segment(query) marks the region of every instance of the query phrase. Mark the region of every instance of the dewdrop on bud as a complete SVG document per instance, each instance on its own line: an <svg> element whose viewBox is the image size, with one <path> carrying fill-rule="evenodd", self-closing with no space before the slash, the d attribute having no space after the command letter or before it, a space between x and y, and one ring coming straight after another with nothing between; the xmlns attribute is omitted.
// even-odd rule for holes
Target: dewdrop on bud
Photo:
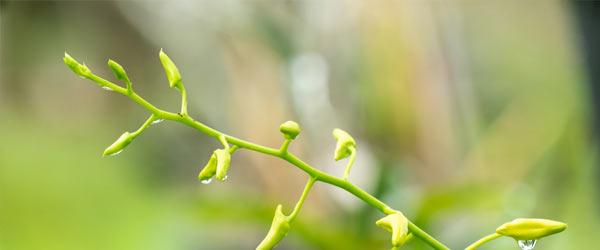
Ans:
<svg viewBox="0 0 600 250"><path fill-rule="evenodd" d="M115 155L119 153L127 146L131 143L134 137L128 132L125 132L111 145L107 148L105 150L103 154L103 156L111 155Z"/></svg>
<svg viewBox="0 0 600 250"><path fill-rule="evenodd" d="M216 172L216 179L222 182L226 180L227 178L227 173L230 163L231 156L228 149L216 149L214 153L216 157L217 161Z"/></svg>
<svg viewBox="0 0 600 250"><path fill-rule="evenodd" d="M290 229L290 225L288 217L283 214L282 210L282 206L281 204L277 206L274 218L270 229L267 235L263 240L258 246L255 250L269 250L273 248L286 236Z"/></svg>
<svg viewBox="0 0 600 250"><path fill-rule="evenodd" d="M496 229L496 233L506 236L511 237L518 241L523 240L535 240L554 234L564 231L567 227L567 224L561 222L543 219L526 219L520 218L504 224Z"/></svg>
<svg viewBox="0 0 600 250"><path fill-rule="evenodd" d="M409 234L408 227L408 220L401 212L397 211L397 212L389 215L377 221L376 225L387 230L392 233L392 238L391 240L394 247L398 247L402 245L410 239L412 238L412 234Z"/></svg>
<svg viewBox="0 0 600 250"><path fill-rule="evenodd" d="M346 132L338 128L337 128L333 130L333 135L334 137L337 141L334 159L337 161L346 158L351 155L353 150L351 148L355 149L356 148L356 144L353 138Z"/></svg>
<svg viewBox="0 0 600 250"><path fill-rule="evenodd" d="M288 121L280 125L280 131L283 135L285 139L292 140L294 140L300 133L301 132L299 124L293 121Z"/></svg>
<svg viewBox="0 0 600 250"><path fill-rule="evenodd" d="M165 70L171 88L175 87L179 88L181 84L181 76L177 68L173 62L162 49L161 49L159 53L159 56Z"/></svg>
<svg viewBox="0 0 600 250"><path fill-rule="evenodd" d="M121 65L114 61L109 59L108 61L108 65L115 75L115 76L118 80L129 81L129 79L124 69Z"/></svg>
<svg viewBox="0 0 600 250"><path fill-rule="evenodd" d="M215 175L217 167L217 156L213 153L210 158L208 162L201 172L200 172L198 177L201 182L204 183L209 183L212 177Z"/></svg>

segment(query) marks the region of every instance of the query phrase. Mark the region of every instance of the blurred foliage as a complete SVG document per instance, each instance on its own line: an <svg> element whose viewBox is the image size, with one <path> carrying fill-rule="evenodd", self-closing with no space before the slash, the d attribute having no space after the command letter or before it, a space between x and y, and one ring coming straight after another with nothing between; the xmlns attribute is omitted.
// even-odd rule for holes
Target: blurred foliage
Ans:
<svg viewBox="0 0 600 250"><path fill-rule="evenodd" d="M298 120L303 132L289 149L321 170L341 175L345 162L333 162L335 142L330 133L335 126L345 129L356 139L358 155L350 180L394 207L451 248L460 249L515 217L541 217L568 222L569 230L538 242L537 249L592 249L599 224L597 144L591 131L590 104L571 7L564 1L525 2L521 1L312 1L180 1L0 2L0 249L253 249L266 233L277 203L290 210L301 192L306 176L279 160L242 150L233 156L228 182L201 185L195 177L219 143L180 124L164 123L153 125L121 155L101 159L102 150L123 132L137 128L147 117L147 111L124 97L104 90L74 75L61 61L65 50L99 75L113 79L106 63L109 57L125 67L136 91L158 107L175 111L179 104L178 92L170 89L157 55L160 48L165 49L179 68L190 99L189 113L200 121L239 137L274 147L282 142L277 126L285 120ZM318 183L279 249L389 249L389 234L374 225L382 215L346 193ZM496 240L480 249L518 249L512 238ZM405 249L428 249L419 240L412 240Z"/></svg>

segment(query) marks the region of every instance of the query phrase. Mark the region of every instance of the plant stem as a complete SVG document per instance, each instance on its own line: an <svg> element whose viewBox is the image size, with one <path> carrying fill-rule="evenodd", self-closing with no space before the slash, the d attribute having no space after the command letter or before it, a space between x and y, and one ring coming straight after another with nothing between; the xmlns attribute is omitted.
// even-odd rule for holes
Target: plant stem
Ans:
<svg viewBox="0 0 600 250"><path fill-rule="evenodd" d="M312 167L299 159L293 154L253 143L227 135L223 134L228 142L239 147L274 156L283 159L302 170L315 179L341 188L351 193L362 200L386 214L390 214L394 212L391 208L376 198L346 180L334 177ZM217 138L222 133L207 126L188 117L182 117L166 112L166 114L159 114L161 117L182 123L198 130L210 136ZM413 223L409 221L409 230L417 237L424 241L436 250L451 250L425 232Z"/></svg>
<svg viewBox="0 0 600 250"><path fill-rule="evenodd" d="M303 204L309 192L316 180L316 178L314 177L310 177L300 198L295 207L293 211L288 217L290 222L294 220Z"/></svg>
<svg viewBox="0 0 600 250"><path fill-rule="evenodd" d="M473 250L485 243L503 236L497 233L494 233L487 236L486 236L475 242L466 248L464 249L467 250Z"/></svg>
<svg viewBox="0 0 600 250"><path fill-rule="evenodd" d="M93 75L87 78L96 82L102 86L106 86L117 92L127 96L151 112L155 117L155 119L164 119L182 123L218 140L223 137L229 143L239 147L274 156L282 159L290 163L306 173L311 177L312 182L319 181L333 185L343 189L347 191L371 206L386 214L393 214L395 211L378 199L344 179L337 178L314 168L301 160L289 152L264 146L243 140L223 133L195 120L185 113L183 113L185 106L182 104L182 114L176 114L156 108L134 92L130 92L121 87L95 75ZM414 235L428 244L433 248L439 250L450 250L450 249L425 232L413 223L409 221L409 229ZM182 94L185 92L182 87ZM186 102L185 98L181 102Z"/></svg>
<svg viewBox="0 0 600 250"><path fill-rule="evenodd" d="M351 153L350 159L347 165L343 178L344 180L348 180L348 177L350 173L351 168L355 160L356 154L356 148L354 147L350 147Z"/></svg>
<svg viewBox="0 0 600 250"><path fill-rule="evenodd" d="M237 145L232 146L229 150L229 153L232 154L239 148Z"/></svg>
<svg viewBox="0 0 600 250"><path fill-rule="evenodd" d="M230 145L227 142L224 135L220 135L218 138L219 141L223 144L225 149L228 150L230 149Z"/></svg>
<svg viewBox="0 0 600 250"><path fill-rule="evenodd" d="M288 148L291 141L291 139L286 139L283 144L281 148L280 149L280 153L283 154L287 153Z"/></svg>
<svg viewBox="0 0 600 250"><path fill-rule="evenodd" d="M142 126L136 131L131 134L134 138L136 137L144 131L152 122L156 120L156 117L153 113Z"/></svg>
<svg viewBox="0 0 600 250"><path fill-rule="evenodd" d="M187 107L187 94L185 89L183 85L184 84L180 84L180 90L182 97L181 109L180 113L184 116L185 116L188 114Z"/></svg>

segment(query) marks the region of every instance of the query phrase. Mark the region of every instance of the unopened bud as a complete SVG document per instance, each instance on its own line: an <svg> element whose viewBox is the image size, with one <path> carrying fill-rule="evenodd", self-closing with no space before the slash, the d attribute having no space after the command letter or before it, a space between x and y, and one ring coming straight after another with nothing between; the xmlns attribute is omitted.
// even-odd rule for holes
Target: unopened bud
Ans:
<svg viewBox="0 0 600 250"><path fill-rule="evenodd" d="M272 223L271 227L267 235L263 240L258 246L255 250L269 250L273 248L286 236L290 229L290 225L288 217L283 214L282 209L282 205L278 205Z"/></svg>
<svg viewBox="0 0 600 250"><path fill-rule="evenodd" d="M356 144L354 140L348 133L343 130L337 128L333 130L333 135L334 137L337 141L335 154L334 158L336 161L349 157L352 153L351 147L352 148L356 148Z"/></svg>
<svg viewBox="0 0 600 250"><path fill-rule="evenodd" d="M216 174L217 181L218 180L222 182L226 180L227 178L227 173L230 163L231 156L228 149L218 149L214 151L217 159Z"/></svg>
<svg viewBox="0 0 600 250"><path fill-rule="evenodd" d="M103 154L103 156L111 155L115 155L119 153L127 146L132 142L133 138L129 132L125 132L111 145L107 148L105 150Z"/></svg>
<svg viewBox="0 0 600 250"><path fill-rule="evenodd" d="M78 62L67 53L65 51L64 57L63 59L66 65L76 74L82 77L86 77L90 76L91 72L87 66L79 64Z"/></svg>
<svg viewBox="0 0 600 250"><path fill-rule="evenodd" d="M120 80L127 81L129 81L129 79L124 69L121 65L114 61L109 59L108 61L108 65L111 69L115 75L116 78Z"/></svg>
<svg viewBox="0 0 600 250"><path fill-rule="evenodd" d="M210 158L208 162L201 172L200 172L198 177L200 181L201 181L205 182L209 180L215 175L217 167L217 158L215 154L213 153Z"/></svg>
<svg viewBox="0 0 600 250"><path fill-rule="evenodd" d="M177 68L173 62L162 49L161 49L159 53L159 56L165 70L171 88L176 86L179 87L181 83L181 76Z"/></svg>
<svg viewBox="0 0 600 250"><path fill-rule="evenodd" d="M408 220L401 212L397 211L397 212L389 215L377 221L376 225L387 230L392 233L392 238L391 240L394 247L398 247L402 245L411 238L411 234L409 234L408 227Z"/></svg>
<svg viewBox="0 0 600 250"><path fill-rule="evenodd" d="M514 238L516 240L535 240L554 234L564 231L567 227L567 224L561 222L543 219L526 219L520 218L504 224L496 229L496 233L506 236Z"/></svg>
<svg viewBox="0 0 600 250"><path fill-rule="evenodd" d="M285 139L292 140L296 138L300 133L301 132L299 124L293 121L288 121L280 125L280 131L283 135Z"/></svg>

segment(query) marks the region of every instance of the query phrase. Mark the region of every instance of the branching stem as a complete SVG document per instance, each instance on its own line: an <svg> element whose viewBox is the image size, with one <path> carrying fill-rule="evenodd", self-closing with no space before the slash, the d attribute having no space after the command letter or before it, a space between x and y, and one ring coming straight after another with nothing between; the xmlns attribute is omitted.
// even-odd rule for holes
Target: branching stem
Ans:
<svg viewBox="0 0 600 250"><path fill-rule="evenodd" d="M291 141L291 139L286 139L283 144L281 148L280 149L280 153L283 154L287 153L288 148Z"/></svg>
<svg viewBox="0 0 600 250"><path fill-rule="evenodd" d="M218 140L223 141L223 137L226 142L238 147L274 156L283 159L306 173L310 176L309 183L304 191L307 193L314 182L319 181L333 185L343 189L385 214L393 214L395 211L381 201L348 181L346 175L343 179L332 176L314 168L287 151L288 141L280 149L276 149L246 141L223 133L195 120L188 115L186 104L187 100L184 89L181 87L182 99L182 110L181 114L173 113L156 108L134 92L121 87L97 76L93 75L86 77L103 87L107 87L130 98L148 110L154 115L145 123L149 124L154 120L159 119L170 120L184 124ZM450 249L425 232L413 223L409 221L408 227L415 237L419 238L435 249L440 250L450 250ZM302 204L306 195L304 193L296 208L299 208ZM297 209L292 214L294 217L297 213ZM350 161L354 161L354 155Z"/></svg>

